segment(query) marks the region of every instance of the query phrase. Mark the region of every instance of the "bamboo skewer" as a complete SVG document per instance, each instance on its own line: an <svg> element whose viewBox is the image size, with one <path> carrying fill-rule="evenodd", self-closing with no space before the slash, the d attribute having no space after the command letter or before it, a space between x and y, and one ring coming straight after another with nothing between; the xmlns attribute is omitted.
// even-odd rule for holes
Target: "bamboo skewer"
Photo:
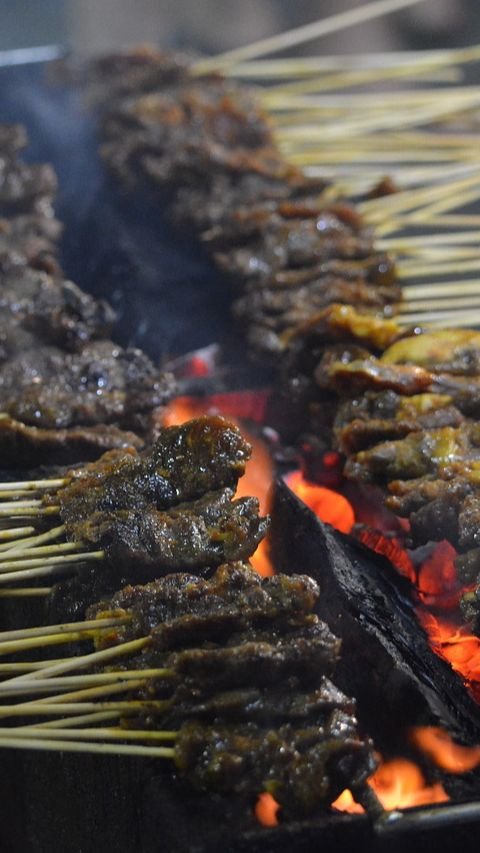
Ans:
<svg viewBox="0 0 480 853"><path fill-rule="evenodd" d="M17 527L15 528L11 528L0 530L0 543L4 543L0 547L4 548L5 542L9 547L11 543L17 539L27 537L36 532L34 527Z"/></svg>
<svg viewBox="0 0 480 853"><path fill-rule="evenodd" d="M35 670L15 677L9 680L9 685L32 681L36 681L39 678L43 678L60 675L69 672L94 666L100 663L103 664L107 661L118 657L127 656L145 648L151 643L151 637L143 637L96 652L92 652L88 654L72 658L68 658L55 663L47 662L44 667ZM0 694L1 694L4 683L0 685Z"/></svg>
<svg viewBox="0 0 480 853"><path fill-rule="evenodd" d="M308 42L320 37L415 5L423 0L377 0L357 8L339 13L329 17L256 42L195 63L193 72L200 75L225 68L246 60L253 59L301 44Z"/></svg>
<svg viewBox="0 0 480 853"><path fill-rule="evenodd" d="M124 744L118 743L113 744L93 743L76 743L68 740L52 739L44 740L33 738L17 736L15 737L0 737L0 747L7 748L23 749L100 754L127 755L148 758L158 757L171 759L175 759L175 750L171 748Z"/></svg>
<svg viewBox="0 0 480 853"><path fill-rule="evenodd" d="M80 729L71 728L66 730L54 728L47 729L36 726L25 726L12 728L0 728L0 737L17 736L20 729L22 737L46 739L53 738L57 735L68 740L108 740L123 741L127 740L136 741L171 741L176 739L177 731L162 730L158 731L146 730L137 730L123 729L119 727Z"/></svg>
<svg viewBox="0 0 480 853"><path fill-rule="evenodd" d="M14 588L0 589L0 599L4 598L5 599L37 597L46 597L52 592L52 587L27 587L23 588Z"/></svg>
<svg viewBox="0 0 480 853"><path fill-rule="evenodd" d="M121 615L120 612L118 616L106 617L78 622L64 623L45 626L37 626L28 628L11 630L0 632L0 649L4 642L8 641L34 638L47 636L51 634L68 633L72 631L80 632L84 631L89 632L93 630L115 627L120 625L127 624L131 621L131 617L127 615Z"/></svg>
<svg viewBox="0 0 480 853"><path fill-rule="evenodd" d="M107 721L118 720L118 714L115 712L102 711L98 712L83 714L76 716L71 716L64 718L56 718L53 720L35 723L35 728L43 730L52 728L59 729L67 729L78 726L88 726L93 723L103 722ZM16 725L14 730L21 731L32 728L31 724L20 726Z"/></svg>
<svg viewBox="0 0 480 853"><path fill-rule="evenodd" d="M172 671L165 668L98 673L66 677L62 677L38 680L32 684L22 685L9 688L6 683L2 692L2 696L11 696L47 692L54 692L60 688L73 688L88 689L92 687L106 687L110 685L121 685L126 689L132 689L138 681L143 686L147 680L171 677Z"/></svg>
<svg viewBox="0 0 480 853"><path fill-rule="evenodd" d="M70 542L62 542L54 545L36 546L35 545L25 548L19 546L0 552L0 567L5 564L26 559L36 559L40 557L54 557L73 552L80 552L82 547L86 547L82 543Z"/></svg>
<svg viewBox="0 0 480 853"><path fill-rule="evenodd" d="M22 570L32 569L38 567L47 568L47 563L50 568L61 567L82 562L95 561L105 559L105 553L102 549L98 551L87 551L55 556L50 556L46 559L42 557L36 557L34 556L21 559L16 559L11 557L7 560L0 562L0 581L4 579L7 575L3 573L10 573L14 570L17 574Z"/></svg>
<svg viewBox="0 0 480 853"><path fill-rule="evenodd" d="M62 524L40 534L36 533L35 528L25 528L25 530L31 530L34 534L22 539L21 541L8 542L1 546L2 550L12 552L18 549L32 548L54 541L61 536L62 536L65 531L65 525Z"/></svg>

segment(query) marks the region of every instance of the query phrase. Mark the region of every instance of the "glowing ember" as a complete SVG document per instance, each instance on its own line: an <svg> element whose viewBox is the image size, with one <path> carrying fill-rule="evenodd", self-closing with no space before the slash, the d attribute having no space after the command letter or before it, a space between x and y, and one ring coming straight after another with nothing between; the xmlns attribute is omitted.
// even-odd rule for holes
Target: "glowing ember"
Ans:
<svg viewBox="0 0 480 853"><path fill-rule="evenodd" d="M369 780L369 783L385 809L390 810L448 801L448 797L442 785L438 783L430 786L426 784L425 778L417 765L405 759L395 759L381 764ZM341 795L333 804L334 808L351 813L359 813L364 810L355 802L350 791L346 790Z"/></svg>
<svg viewBox="0 0 480 853"><path fill-rule="evenodd" d="M480 746L468 747L456 744L450 737L447 732L438 727L417 727L411 731L411 741L433 760L437 766L451 773L460 774L468 772L480 765Z"/></svg>
<svg viewBox="0 0 480 853"><path fill-rule="evenodd" d="M467 626L443 619L419 607L417 611L417 616L428 636L433 649L440 656L449 662L454 670L464 678L466 685L476 700L480 702L480 638L470 633Z"/></svg>
<svg viewBox="0 0 480 853"><path fill-rule="evenodd" d="M340 494L330 489L306 481L300 471L294 471L285 478L288 486L321 520L330 524L338 530L349 534L355 522L355 516L351 505L347 499Z"/></svg>
<svg viewBox="0 0 480 853"><path fill-rule="evenodd" d="M358 535L358 539L368 547L377 553L387 557L398 572L406 577L413 583L415 582L417 575L414 565L408 554L398 539L386 536L375 530L363 529Z"/></svg>
<svg viewBox="0 0 480 853"><path fill-rule="evenodd" d="M454 563L457 552L450 543L444 540L436 544L431 554L422 564L418 574L418 591L423 602L438 609L452 609L458 606L459 588L457 573Z"/></svg>
<svg viewBox="0 0 480 853"><path fill-rule="evenodd" d="M259 795L255 808L255 815L258 821L263 825L267 827L272 827L277 826L279 821L277 816L279 808L279 805L269 793L263 793Z"/></svg>

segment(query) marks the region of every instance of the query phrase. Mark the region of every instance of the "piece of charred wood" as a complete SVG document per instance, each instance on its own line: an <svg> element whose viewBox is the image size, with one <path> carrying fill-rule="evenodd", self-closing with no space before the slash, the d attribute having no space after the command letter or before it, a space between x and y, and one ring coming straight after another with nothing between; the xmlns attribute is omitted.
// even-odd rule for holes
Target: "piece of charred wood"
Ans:
<svg viewBox="0 0 480 853"><path fill-rule="evenodd" d="M462 680L445 661L435 655L415 615L415 600L411 584L399 575L386 558L372 552L354 540L326 526L289 491L285 484L278 483L273 507L271 543L276 563L282 571L290 571L294 561L317 580L322 590L316 610L342 640L343 653L336 679L341 688L347 682L351 692L357 697L359 718L372 734L381 749L394 731L398 740L398 730L426 719L441 724L462 743L472 745L480 741L480 729L477 705L466 690Z"/></svg>

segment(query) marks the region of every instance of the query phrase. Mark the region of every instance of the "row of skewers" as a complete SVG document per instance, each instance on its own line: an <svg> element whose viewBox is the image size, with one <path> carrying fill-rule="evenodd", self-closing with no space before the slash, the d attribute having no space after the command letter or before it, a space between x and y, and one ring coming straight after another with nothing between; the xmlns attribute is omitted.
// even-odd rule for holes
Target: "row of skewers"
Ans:
<svg viewBox="0 0 480 853"><path fill-rule="evenodd" d="M253 500L233 501L235 481L249 452L229 426L209 420L159 434L151 449L138 452L139 444L154 434L146 416L172 393L169 382L154 372L155 402L142 368L130 374L132 392L142 384L142 405L132 405L121 381L115 409L85 415L92 400L82 397L82 414L54 420L55 439L78 419L123 428L132 424L121 405L132 411L139 441L121 438L138 449L115 451L98 462L58 478L5 485L4 519L34 519L35 529L13 527L3 532L1 573L9 593L11 584L74 570L73 579L41 591L63 615L60 625L0 638L4 655L92 636L102 650L52 663L19 660L4 664L4 673L21 672L0 686L5 697L75 687L77 696L57 694L54 702L41 700L4 707L4 717L48 715L56 719L1 734L4 746L103 750L110 739L175 742L175 747L155 747L158 756L169 758L201 788L256 792L263 786L275 794L286 811L297 814L328 803L345 786L361 789L374 764L370 743L358 737L352 703L326 681L339 646L311 614L316 593L304 578L310 601L292 604L284 625L276 591L273 611L245 609L245 597L221 603L214 584L252 590L286 588L287 581L259 582L246 566L229 562L248 558L266 529ZM146 52L101 61L93 69L94 84L109 95L110 106L104 115L105 158L122 180L154 183L173 193L176 221L194 226L222 269L242 288L235 311L247 326L254 355L280 357L287 392L297 382L309 431L326 399L339 414L340 368L364 359L368 376L379 374L384 351L405 336L400 326L385 318L396 311L400 296L391 257L375 249L371 234L351 205L337 199L330 186L287 165L273 141L267 122L247 93L212 74L197 81L182 62ZM475 473L464 462L475 457L468 399L451 383L440 401L438 373L458 374L457 370L440 371L437 362L428 365L435 378L400 388L408 402L395 400L405 434L417 434L418 417L441 408L448 434L430 435L419 456L432 455L436 481L448 481L458 469L474 491ZM188 588L192 634L185 648L165 647L165 637L175 621L164 604L165 589L178 605L182 583ZM470 376L475 340L468 334L454 339L464 375ZM86 606L125 583L149 582L146 587L128 587L88 613L87 621L65 626L65 616L83 620ZM160 573L187 567L210 578L213 566L229 561L210 582L177 575L153 582ZM132 668L103 671L101 661L133 652L140 653ZM319 632L323 658L301 684L298 666L307 666ZM98 664L89 681L54 682L65 673ZM127 702L102 701L112 687L135 691ZM122 723L109 731L90 728L104 715ZM220 479L196 479L220 458ZM227 478L223 480L225 449L210 438L228 435L228 451ZM213 589L215 603L204 626L201 606ZM355 458L346 470L356 477L359 464L371 470L370 460ZM209 674L225 666L225 683ZM94 390L108 386L103 372ZM449 439L445 453L430 453ZM36 372L39 388L49 373ZM194 450L182 469L185 448ZM185 629L185 613L180 612L180 635ZM192 492L183 492L185 480L194 484ZM63 391L53 397L67 407ZM352 409L367 405L355 396ZM294 693L285 698L285 678ZM288 659L292 647L301 652Z"/></svg>
<svg viewBox="0 0 480 853"><path fill-rule="evenodd" d="M377 250L373 232L353 204L336 197L329 182L307 177L287 162L277 145L266 116L250 93L221 76L198 74L181 60L147 51L100 59L91 69L101 116L102 151L107 164L126 186L156 186L171 197L172 215L181 227L194 228L219 268L230 278L234 294L241 290L232 310L245 326L252 356L280 365L280 397L298 412L294 428L289 423L289 435L323 452L333 447L347 458L343 473L352 480L377 484L384 492L387 506L408 521L412 546L446 537L461 554L457 561L462 581L471 587L463 598L464 612L476 631L480 629L480 566L476 434L480 335L467 329L432 330L402 326L398 312L402 292L392 256ZM385 181L374 190L374 196L396 191Z"/></svg>

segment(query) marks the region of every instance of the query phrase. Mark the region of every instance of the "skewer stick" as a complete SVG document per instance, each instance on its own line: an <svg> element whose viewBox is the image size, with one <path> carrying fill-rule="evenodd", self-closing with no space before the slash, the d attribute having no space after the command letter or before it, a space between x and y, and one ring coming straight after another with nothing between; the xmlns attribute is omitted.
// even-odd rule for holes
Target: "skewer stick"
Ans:
<svg viewBox="0 0 480 853"><path fill-rule="evenodd" d="M81 729L70 728L66 730L55 728L45 729L38 726L26 726L21 728L21 737L30 738L50 739L57 736L74 741L90 740L141 741L152 741L157 742L174 741L178 736L177 731L163 730L158 731L146 730L131 730L118 727ZM11 728L0 728L0 737L18 736L19 727Z"/></svg>
<svg viewBox="0 0 480 853"><path fill-rule="evenodd" d="M77 716L73 716L63 719L57 719L43 722L39 722L35 724L35 728L46 729L53 728L57 729L62 728L68 729L72 727L85 725L86 727L92 723L104 722L108 720L118 720L118 714L115 712L105 712L100 712L85 714L81 714ZM22 731L31 728L31 724L26 725L15 726L16 731Z"/></svg>
<svg viewBox="0 0 480 853"><path fill-rule="evenodd" d="M468 296L456 298L451 298L427 299L415 301L402 301L399 316L417 311L433 312L440 310L458 310L464 308L480 308L480 293L475 297Z"/></svg>
<svg viewBox="0 0 480 853"><path fill-rule="evenodd" d="M480 310L465 312L459 311L455 313L447 311L431 312L430 314L420 313L405 314L399 317L399 325L410 325L418 323L425 325L438 327L444 325L451 328L467 328L480 324Z"/></svg>
<svg viewBox="0 0 480 853"><path fill-rule="evenodd" d="M480 279L467 281L459 280L447 281L436 283L430 283L422 285L411 284L405 283L402 288L405 297L409 300L421 299L430 296L434 297L438 296L457 295L477 295L480 291Z"/></svg>
<svg viewBox="0 0 480 853"><path fill-rule="evenodd" d="M138 689L145 686L145 678L137 676L137 679L118 683L105 684L101 685L46 697L39 699L31 700L27 703L21 703L25 706L30 704L41 705L45 704L52 705L63 705L67 702L76 704L80 703L84 700L97 698ZM5 695L13 695L11 691L21 689L17 687L5 690ZM165 708L169 707L168 700L163 700L165 704L161 707Z"/></svg>
<svg viewBox="0 0 480 853"><path fill-rule="evenodd" d="M66 740L39 740L32 738L20 737L0 737L0 747L8 748L66 752L88 753L99 754L127 755L141 757L155 757L172 759L176 758L174 748L123 744L77 743Z"/></svg>
<svg viewBox="0 0 480 853"><path fill-rule="evenodd" d="M0 530L0 543L7 543L10 547L11 542L17 539L30 536L30 534L35 533L35 527L16 527ZM0 547L4 547L3 545Z"/></svg>
<svg viewBox="0 0 480 853"><path fill-rule="evenodd" d="M33 684L20 685L9 688L7 683L3 684L2 696L11 696L45 692L54 692L64 688L72 688L89 689L93 687L108 687L108 685L122 685L124 689L131 689L135 686L134 682L140 682L140 685L144 685L146 680L150 679L167 678L173 676L173 671L169 669L134 670L126 672L121 671L106 673L101 673L38 680Z"/></svg>
<svg viewBox="0 0 480 853"><path fill-rule="evenodd" d="M429 277L453 273L462 271L467 272L480 271L480 258L464 261L458 261L450 263L440 263L420 264L405 262L397 267L397 275L399 279L404 280Z"/></svg>
<svg viewBox="0 0 480 853"><path fill-rule="evenodd" d="M39 507L42 503L42 499L32 499L28 500L23 500L5 501L0 504L2 509L19 508L26 508Z"/></svg>
<svg viewBox="0 0 480 853"><path fill-rule="evenodd" d="M0 705L0 718L6 718L20 716L36 716L75 715L79 712L116 711L119 715L139 713L144 710L163 712L170 704L168 700L136 700L104 702L85 702L47 703L40 699L38 702Z"/></svg>
<svg viewBox="0 0 480 853"><path fill-rule="evenodd" d="M9 543L4 546L0 546L4 551L14 551L18 549L24 549L25 547L32 548L45 543L53 541L61 536L65 531L65 525L62 524L49 530L44 533L34 535L13 544ZM35 533L35 528L23 528L34 533Z"/></svg>
<svg viewBox="0 0 480 853"><path fill-rule="evenodd" d="M11 598L46 597L52 592L52 587L26 587L24 588L16 588L0 589L0 599L5 598Z"/></svg>
<svg viewBox="0 0 480 853"><path fill-rule="evenodd" d="M50 567L61 566L81 562L101 560L105 559L105 552L101 550L99 551L93 551L79 552L72 554L53 556L46 559L43 557L30 557L17 560L16 557L9 557L8 560L0 561L0 573L9 572L12 570L18 571L21 569L28 569L46 566L47 562Z"/></svg>
<svg viewBox="0 0 480 853"><path fill-rule="evenodd" d="M34 578L45 577L50 576L67 571L73 572L76 569L74 565L63 566L44 564L43 567L28 569L23 569L19 571L14 571L2 573L0 571L0 584L8 584L14 581L22 581Z"/></svg>
<svg viewBox="0 0 480 853"><path fill-rule="evenodd" d="M99 651L76 657L63 660L53 664L48 663L42 668L26 674L18 676L10 680L9 684L27 682L60 674L90 667L118 657L126 656L142 650L151 643L151 638L147 636ZM0 685L0 693L2 686Z"/></svg>
<svg viewBox="0 0 480 853"><path fill-rule="evenodd" d="M28 673L39 669L41 670L45 669L47 661L43 660L41 661L16 662L0 663L0 676L4 674L8 675L12 673ZM48 660L48 664L51 665L71 660L71 657L52 660Z"/></svg>
<svg viewBox="0 0 480 853"><path fill-rule="evenodd" d="M73 552L78 552L82 547L86 547L82 543L70 542L64 542L55 545L35 546L24 548L19 546L15 548L0 552L0 567L8 562L26 559L31 559L39 557L52 557L66 553ZM48 562L52 562L49 558Z"/></svg>
<svg viewBox="0 0 480 853"><path fill-rule="evenodd" d="M95 631L97 628L100 630L110 627L116 627L123 624L128 624L131 620L131 616L127 615L123 612L119 610L118 615L109 617L87 620L80 622L62 623L45 626L37 626L29 628L11 630L0 632L0 647L7 641L25 639L46 636L51 634L68 633L74 631L78 633Z"/></svg>
<svg viewBox="0 0 480 853"><path fill-rule="evenodd" d="M71 481L67 478L62 478L58 479L30 480L23 481L7 482L0 483L0 489L3 491L31 490L55 489L63 487Z"/></svg>
<svg viewBox="0 0 480 853"><path fill-rule="evenodd" d="M242 62L308 42L320 37L394 12L415 5L423 0L377 0L363 6L336 14L325 19L314 22L247 45L195 63L192 68L193 72L200 75Z"/></svg>
<svg viewBox="0 0 480 853"><path fill-rule="evenodd" d="M33 517L38 516L58 515L60 508L59 506L43 507L36 506L28 507L23 507L16 504L9 508L4 504L0 504L0 517L29 516Z"/></svg>

